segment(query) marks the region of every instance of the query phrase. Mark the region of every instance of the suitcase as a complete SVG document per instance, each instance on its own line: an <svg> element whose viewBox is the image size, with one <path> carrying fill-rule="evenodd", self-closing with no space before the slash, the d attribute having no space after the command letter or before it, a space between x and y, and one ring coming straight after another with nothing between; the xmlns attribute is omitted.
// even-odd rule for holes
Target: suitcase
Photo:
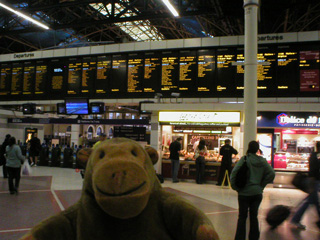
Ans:
<svg viewBox="0 0 320 240"><path fill-rule="evenodd" d="M271 229L275 229L289 217L290 213L291 212L290 207L283 205L276 205L269 210L266 216L266 220L267 222L271 227Z"/></svg>

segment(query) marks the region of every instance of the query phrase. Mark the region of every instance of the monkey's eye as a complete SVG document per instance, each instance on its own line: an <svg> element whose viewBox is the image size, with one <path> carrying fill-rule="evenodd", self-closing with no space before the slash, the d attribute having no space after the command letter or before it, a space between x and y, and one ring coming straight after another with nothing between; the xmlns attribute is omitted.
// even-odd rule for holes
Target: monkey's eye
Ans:
<svg viewBox="0 0 320 240"><path fill-rule="evenodd" d="M137 153L134 149L132 151L131 149L131 154L136 157L137 157L138 154Z"/></svg>
<svg viewBox="0 0 320 240"><path fill-rule="evenodd" d="M100 160L101 159L104 158L105 154L104 150L103 152L102 150L99 155Z"/></svg>

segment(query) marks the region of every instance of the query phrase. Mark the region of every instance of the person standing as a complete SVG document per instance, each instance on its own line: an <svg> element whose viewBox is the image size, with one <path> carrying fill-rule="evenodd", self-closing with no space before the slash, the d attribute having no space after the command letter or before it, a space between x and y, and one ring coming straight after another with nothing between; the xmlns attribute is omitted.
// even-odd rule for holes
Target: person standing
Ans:
<svg viewBox="0 0 320 240"><path fill-rule="evenodd" d="M207 153L207 148L205 144L205 140L203 139L201 139L198 146L197 146L195 151L196 165L196 183L198 184L202 184L204 180L205 168L205 157Z"/></svg>
<svg viewBox="0 0 320 240"><path fill-rule="evenodd" d="M8 140L10 139L11 135L9 134L7 134L4 141L1 146L0 151L0 159L1 163L3 166L3 176L4 178L8 178L8 175L6 165L6 159L5 155L6 151L6 147L8 144Z"/></svg>
<svg viewBox="0 0 320 240"><path fill-rule="evenodd" d="M37 136L37 133L35 133L32 139L29 141L30 145L29 153L30 155L31 166L37 166L37 162L39 154L40 154L41 146L40 140Z"/></svg>
<svg viewBox="0 0 320 240"><path fill-rule="evenodd" d="M232 159L232 154L237 155L238 153L239 152L230 145L231 141L230 139L226 139L225 141L225 145L220 148L219 155L223 156L222 157L220 169L218 177L218 183L215 185L221 186L223 179L225 175L226 170L228 170L229 177L231 173ZM227 184L227 181L225 181L225 184ZM219 159L219 156L218 157Z"/></svg>
<svg viewBox="0 0 320 240"><path fill-rule="evenodd" d="M178 137L175 141L171 143L169 147L170 155L172 170L172 182L175 183L179 182L178 177L178 173L180 165L179 155L181 150L181 144L182 138L180 137Z"/></svg>
<svg viewBox="0 0 320 240"><path fill-rule="evenodd" d="M99 136L99 140L94 144L92 148L94 149L97 148L98 145L105 140L106 140L106 134L105 133L101 133Z"/></svg>
<svg viewBox="0 0 320 240"><path fill-rule="evenodd" d="M21 166L25 159L21 152L20 146L16 144L16 140L14 137L10 137L8 141L8 144L6 148L6 161L7 159L6 165L9 177L8 179L9 187L10 194L18 194L18 190L20 181L20 178Z"/></svg>
<svg viewBox="0 0 320 240"><path fill-rule="evenodd" d="M316 224L320 229L320 210L318 193L319 189L320 177L320 142L316 142L316 151L311 153L309 160L309 177L313 180L315 181L314 186L309 194L301 203L298 210L296 212L292 218L290 223L299 229L305 230L306 226L301 224L300 222L302 218L303 215L309 206L310 205L314 205L316 208L318 215L319 218Z"/></svg>
<svg viewBox="0 0 320 240"><path fill-rule="evenodd" d="M246 223L248 212L249 210L250 218L250 223L249 240L258 240L260 235L258 217L258 210L263 197L263 191L267 184L272 182L275 176L275 172L274 171L265 158L257 155L259 148L259 143L255 141L251 141L248 145L248 149L246 155L242 157L236 165L231 173L231 184L232 188L238 192L238 198L239 212L235 240L246 240ZM248 179L246 185L242 188L238 188L236 185L236 177L237 173L243 164L246 157L247 164L248 168Z"/></svg>

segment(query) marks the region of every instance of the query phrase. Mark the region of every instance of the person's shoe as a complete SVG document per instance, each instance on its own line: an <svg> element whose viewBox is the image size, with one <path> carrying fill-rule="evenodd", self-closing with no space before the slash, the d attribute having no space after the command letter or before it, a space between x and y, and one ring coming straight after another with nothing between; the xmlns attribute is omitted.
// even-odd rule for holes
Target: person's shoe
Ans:
<svg viewBox="0 0 320 240"><path fill-rule="evenodd" d="M307 227L299 222L295 222L291 221L291 223L290 221L291 225L295 226L297 229L303 230L307 229L305 228Z"/></svg>
<svg viewBox="0 0 320 240"><path fill-rule="evenodd" d="M180 181L178 180L174 180L173 183L178 183Z"/></svg>
<svg viewBox="0 0 320 240"><path fill-rule="evenodd" d="M218 183L215 185L220 186L222 185Z"/></svg>
<svg viewBox="0 0 320 240"><path fill-rule="evenodd" d="M33 161L30 166L33 167L35 164Z"/></svg>
<svg viewBox="0 0 320 240"><path fill-rule="evenodd" d="M15 191L10 191L11 196L12 195L15 194Z"/></svg>

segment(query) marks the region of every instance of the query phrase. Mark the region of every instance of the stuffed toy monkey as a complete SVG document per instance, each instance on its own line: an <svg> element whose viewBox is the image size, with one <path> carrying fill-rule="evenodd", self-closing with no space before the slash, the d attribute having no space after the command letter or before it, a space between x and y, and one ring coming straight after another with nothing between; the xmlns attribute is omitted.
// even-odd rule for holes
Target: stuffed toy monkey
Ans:
<svg viewBox="0 0 320 240"><path fill-rule="evenodd" d="M172 193L164 191L156 176L153 165L158 161L158 152L149 146L145 149L136 142L126 138L113 138L100 143L98 147L92 151L84 149L77 154L84 159L89 157L86 167L81 198L77 203L58 214L45 220L34 227L21 239L26 240L70 240L74 239L81 240L187 240L218 240L219 238L210 221L204 214L190 203Z"/></svg>

